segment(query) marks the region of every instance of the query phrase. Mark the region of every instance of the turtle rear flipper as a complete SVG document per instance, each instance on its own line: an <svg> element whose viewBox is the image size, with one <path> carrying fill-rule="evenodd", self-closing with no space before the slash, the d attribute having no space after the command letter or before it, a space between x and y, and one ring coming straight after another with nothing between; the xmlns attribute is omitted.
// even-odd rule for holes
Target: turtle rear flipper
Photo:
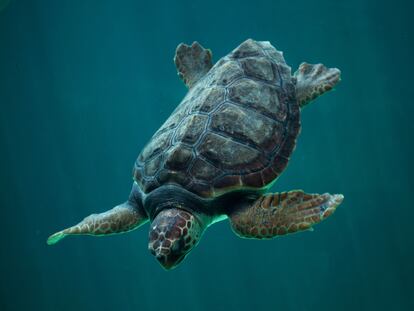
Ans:
<svg viewBox="0 0 414 311"><path fill-rule="evenodd" d="M192 42L194 43L190 46L182 43L177 46L175 55L174 60L177 68L178 74L187 86L189 89L202 77L209 71L212 66L212 54L211 50L203 48L198 42Z"/></svg>
<svg viewBox="0 0 414 311"><path fill-rule="evenodd" d="M328 68L322 64L309 64L304 62L300 65L298 69L294 74L294 76L297 80L296 85L296 94L299 105L302 107L306 105L315 99L319 96L332 89L340 80L340 70L336 68Z"/></svg>
<svg viewBox="0 0 414 311"><path fill-rule="evenodd" d="M245 238L253 238L257 239L272 238L279 235L283 235L309 229L314 225L329 217L343 200L343 195L338 194L334 195L328 194L307 194L300 190L281 193L267 194L260 197L250 205L246 205L232 212L229 216L232 227L236 234Z"/></svg>

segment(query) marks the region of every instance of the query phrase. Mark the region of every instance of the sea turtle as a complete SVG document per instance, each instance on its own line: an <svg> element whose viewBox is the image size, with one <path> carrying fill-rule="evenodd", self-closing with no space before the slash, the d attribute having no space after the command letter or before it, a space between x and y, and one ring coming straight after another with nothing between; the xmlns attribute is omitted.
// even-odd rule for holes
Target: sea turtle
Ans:
<svg viewBox="0 0 414 311"><path fill-rule="evenodd" d="M320 95L332 89L340 80L340 71L335 68L328 68L321 64L302 63L293 75L282 54L268 42L248 39L212 66L212 52L195 41L191 46L184 44L178 45L174 59L179 75L189 89L186 96L141 152L133 168L133 186L127 201L104 213L90 215L78 224L51 235L47 242L52 245L68 235L106 235L131 231L150 220L149 249L165 269L171 269L177 266L198 243L206 228L218 221L229 218L233 231L242 238L265 239L309 229L332 214L343 199L342 194L307 194L300 190L277 193L265 193L285 168L296 143L296 139L300 130L300 109Z"/></svg>

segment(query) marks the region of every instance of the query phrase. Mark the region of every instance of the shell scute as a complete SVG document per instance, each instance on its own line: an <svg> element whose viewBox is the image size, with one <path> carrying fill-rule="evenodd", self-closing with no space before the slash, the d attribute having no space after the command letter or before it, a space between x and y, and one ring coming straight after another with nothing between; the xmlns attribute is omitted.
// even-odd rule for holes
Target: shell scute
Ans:
<svg viewBox="0 0 414 311"><path fill-rule="evenodd" d="M266 85L254 80L248 79L241 79L229 88L229 99L233 102L238 103L247 107L252 108L269 116L281 122L284 122L287 116L288 110L287 104L285 100L279 101L279 94L281 90L274 86Z"/></svg>
<svg viewBox="0 0 414 311"><path fill-rule="evenodd" d="M274 176L276 175L276 176L278 175L276 171L274 170L272 166L269 166L267 167L261 171L261 175L263 183L266 185L270 183L274 180Z"/></svg>
<svg viewBox="0 0 414 311"><path fill-rule="evenodd" d="M257 150L236 142L228 138L209 132L204 138L204 139L197 148L197 152L202 156L209 160L217 166L223 169L240 169L245 168L246 164L252 162L259 157L260 153Z"/></svg>
<svg viewBox="0 0 414 311"><path fill-rule="evenodd" d="M151 176L155 174L156 174L157 171L162 162L163 156L164 155L160 154L148 161L144 167L144 171L146 176Z"/></svg>
<svg viewBox="0 0 414 311"><path fill-rule="evenodd" d="M282 125L263 115L234 105L224 105L212 115L211 119L210 128L215 132L221 132L240 141L251 144L260 149L271 150L275 144L282 142L279 133L281 131Z"/></svg>
<svg viewBox="0 0 414 311"><path fill-rule="evenodd" d="M210 197L214 195L214 190L211 184L211 182L207 182L195 181L196 182L192 182L188 187L192 191L197 194L203 197Z"/></svg>
<svg viewBox="0 0 414 311"><path fill-rule="evenodd" d="M244 184L242 184L241 176L238 174L236 175L228 175L216 180L213 185L214 188L216 192L220 192L221 189L233 188L240 187Z"/></svg>
<svg viewBox="0 0 414 311"><path fill-rule="evenodd" d="M190 144L194 144L203 132L205 128L208 117L204 115L193 114L195 115L190 115L185 118L182 123L180 127L177 129L174 140L176 142L184 142Z"/></svg>
<svg viewBox="0 0 414 311"><path fill-rule="evenodd" d="M220 170L213 165L211 164L199 157L200 158L196 158L190 170L190 175L199 180L207 181L211 181L221 173L221 170Z"/></svg>
<svg viewBox="0 0 414 311"><path fill-rule="evenodd" d="M248 57L240 61L246 75L255 78L263 80L270 82L275 80L275 75L272 64L268 58L264 57Z"/></svg>
<svg viewBox="0 0 414 311"><path fill-rule="evenodd" d="M257 188L261 188L265 186L265 184L262 178L261 172L259 171L260 172L249 173L251 174L246 174L241 176L242 183L247 187Z"/></svg>
<svg viewBox="0 0 414 311"><path fill-rule="evenodd" d="M139 157L139 161L141 162L145 162L169 147L171 138L173 133L172 131L163 131L165 132L156 133L152 139L150 144L147 145L143 150Z"/></svg>
<svg viewBox="0 0 414 311"><path fill-rule="evenodd" d="M172 183L176 183L185 186L189 183L190 183L190 178L185 174L181 171L172 170L163 168L159 171L156 178L159 184Z"/></svg>
<svg viewBox="0 0 414 311"><path fill-rule="evenodd" d="M193 156L192 151L188 146L181 144L176 144L165 152L166 159L165 164L166 167L172 170L182 170L186 168L191 160Z"/></svg>
<svg viewBox="0 0 414 311"><path fill-rule="evenodd" d="M220 65L216 67L207 75L205 79L205 83L212 86L225 86L229 84L235 80L244 76L244 71L237 62L229 59Z"/></svg>
<svg viewBox="0 0 414 311"><path fill-rule="evenodd" d="M230 55L234 58L241 58L261 55L262 53L260 45L255 41L250 39L248 39L237 47L238 48L234 49Z"/></svg>
<svg viewBox="0 0 414 311"><path fill-rule="evenodd" d="M273 171L278 175L284 170L288 163L288 158L278 155L274 157L272 165Z"/></svg>
<svg viewBox="0 0 414 311"><path fill-rule="evenodd" d="M205 89L198 97L195 97L193 103L191 107L191 113L202 112L208 113L219 103L223 102L225 97L225 89L221 87L217 86L213 86Z"/></svg>

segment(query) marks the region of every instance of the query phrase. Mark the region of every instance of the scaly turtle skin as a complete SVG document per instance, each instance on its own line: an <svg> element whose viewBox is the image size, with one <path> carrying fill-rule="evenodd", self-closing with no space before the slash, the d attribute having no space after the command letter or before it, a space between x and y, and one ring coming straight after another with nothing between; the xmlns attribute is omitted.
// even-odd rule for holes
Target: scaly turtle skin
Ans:
<svg viewBox="0 0 414 311"><path fill-rule="evenodd" d="M340 71L335 68L329 69L320 64L314 65L302 63L293 76L281 53L268 42L260 42L249 39L212 66L212 53L196 42L189 46L181 44L177 47L175 61L179 75L190 90L172 114L155 134L138 157L133 170L134 183L128 201L104 213L91 215L77 225L54 234L47 241L52 245L67 235L76 234L105 235L130 231L151 220L149 249L165 269L175 268L195 246L208 226L228 217L235 233L242 237L262 239L309 229L333 213L343 199L343 195L317 194L307 194L300 190L282 193L262 194L283 171L295 146L300 127L300 109L318 96L332 89L340 81Z"/></svg>

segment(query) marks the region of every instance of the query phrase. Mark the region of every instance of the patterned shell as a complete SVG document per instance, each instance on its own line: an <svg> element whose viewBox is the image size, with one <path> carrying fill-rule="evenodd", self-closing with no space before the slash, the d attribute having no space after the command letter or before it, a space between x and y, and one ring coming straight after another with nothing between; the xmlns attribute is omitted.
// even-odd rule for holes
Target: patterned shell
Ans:
<svg viewBox="0 0 414 311"><path fill-rule="evenodd" d="M233 190L254 189L258 190L267 186L280 175L286 166L296 143L296 139L300 129L299 107L296 101L294 81L291 76L291 69L285 62L281 52L277 51L269 42L259 42L248 39L231 53L217 62L204 77L199 80L189 91L181 103L148 143L139 156L134 167L134 178L146 194L166 183L175 183L202 197L211 198Z"/></svg>

